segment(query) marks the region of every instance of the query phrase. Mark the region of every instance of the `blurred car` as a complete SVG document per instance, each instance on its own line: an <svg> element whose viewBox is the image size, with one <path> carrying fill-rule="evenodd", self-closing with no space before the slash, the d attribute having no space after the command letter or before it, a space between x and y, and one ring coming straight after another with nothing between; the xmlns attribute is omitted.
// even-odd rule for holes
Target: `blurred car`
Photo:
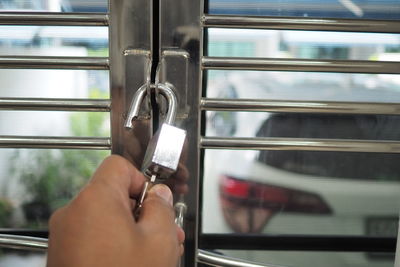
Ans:
<svg viewBox="0 0 400 267"><path fill-rule="evenodd" d="M320 151L286 151L278 150L256 151L238 151L223 150L206 152L205 185L209 190L213 183L218 184L217 191L220 207L212 206L211 190L205 192L203 209L206 217L203 221L204 227L202 231L224 233L251 233L317 235L332 235L396 237L398 228L400 201L400 155L387 153L332 152ZM208 122L207 135L278 138L317 138L361 140L400 140L400 117L385 115L355 115L292 113L259 113L239 112L235 113L217 111L208 113ZM241 76L225 77L223 82L214 87L210 86L210 97L241 98L245 93L247 98L289 98L289 94L297 89L278 82L273 76L262 77L283 90L275 94L272 89L257 82L257 74L242 74ZM309 266L311 261L317 266L393 266L394 254L370 253L356 253L352 255L334 254L326 255L321 252L294 258L294 266ZM376 92L367 91L361 84L346 93L346 101L368 101L370 96L380 93L382 98L375 97L374 101L384 101L388 95L392 95L392 100L399 99L399 92L381 89ZM233 251L229 255L276 264L283 264L287 262L287 254L271 253L253 251L243 255ZM304 99L309 97L315 100L329 100L320 92L324 92L324 84L320 84L302 91ZM339 85L335 87L334 81L329 87L334 88L328 95L331 101L345 101ZM306 78L301 88L307 88ZM210 224L206 221L212 216ZM224 222L217 222L221 217Z"/></svg>

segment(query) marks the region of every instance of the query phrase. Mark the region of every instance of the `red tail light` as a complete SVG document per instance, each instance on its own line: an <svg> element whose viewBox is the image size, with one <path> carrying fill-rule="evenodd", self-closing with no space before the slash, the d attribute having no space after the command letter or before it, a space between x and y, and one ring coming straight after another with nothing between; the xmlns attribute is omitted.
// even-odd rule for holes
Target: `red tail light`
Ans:
<svg viewBox="0 0 400 267"><path fill-rule="evenodd" d="M287 212L313 214L331 214L331 210L321 197L316 194L293 189L258 183L243 180L228 176L222 176L220 183L220 194L223 213L226 220L234 231L244 233L249 233L260 232L267 222L277 211L282 212Z"/></svg>

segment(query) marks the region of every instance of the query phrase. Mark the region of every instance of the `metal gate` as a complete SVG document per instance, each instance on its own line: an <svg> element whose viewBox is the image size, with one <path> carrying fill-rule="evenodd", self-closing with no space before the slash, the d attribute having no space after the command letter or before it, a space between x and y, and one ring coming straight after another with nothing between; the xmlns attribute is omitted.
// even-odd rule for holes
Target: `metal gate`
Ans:
<svg viewBox="0 0 400 267"><path fill-rule="evenodd" d="M163 118L166 108L165 102L150 85L160 83L170 83L177 94L179 103L176 124L188 132L183 165L190 175L188 181L189 193L182 196L188 207L184 221L186 235L185 254L182 260L184 266L197 266L198 262L215 266L262 266L229 259L204 250L226 249L231 250L334 251L381 252L395 252L396 239L391 237L371 237L351 235L305 235L285 234L281 235L226 233L204 233L201 226L202 202L206 189L202 180L204 151L212 149L276 151L319 151L353 153L385 153L400 154L400 140L360 140L336 138L296 138L284 136L276 137L206 136L206 113L210 111L241 112L245 111L287 114L345 114L400 115L397 102L328 101L310 101L304 100L215 98L207 97L207 70L232 70L276 72L306 72L400 74L400 63L396 61L283 58L260 58L211 56L207 54L209 28L218 28L343 32L400 33L400 22L395 20L310 18L305 17L253 16L209 14L210 1L164 0L154 1L110 0L108 14L62 13L0 13L0 25L109 26L109 58L77 57L54 57L0 56L0 68L67 69L109 69L111 100L70 99L0 98L0 109L5 110L111 111L111 138L16 136L1 136L0 143L1 148L34 148L111 149L112 153L123 155L138 166L141 165L145 149L153 130ZM128 130L124 127L134 94L146 83L148 89L133 130ZM5 237L0 241L7 246L45 247L43 240ZM46 232L6 231L4 233L29 234L44 237Z"/></svg>

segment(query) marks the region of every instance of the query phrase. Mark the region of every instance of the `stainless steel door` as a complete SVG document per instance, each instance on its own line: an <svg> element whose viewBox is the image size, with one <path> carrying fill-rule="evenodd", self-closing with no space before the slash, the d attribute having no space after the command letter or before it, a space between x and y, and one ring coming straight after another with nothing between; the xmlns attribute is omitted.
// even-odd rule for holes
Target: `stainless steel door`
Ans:
<svg viewBox="0 0 400 267"><path fill-rule="evenodd" d="M257 234L223 233L204 232L201 226L202 216L208 211L202 210L208 188L204 186L204 152L213 149L275 151L319 151L353 153L385 153L398 154L400 150L399 140L347 140L335 138L314 138L219 136L206 134L207 112L211 111L280 113L287 114L297 113L320 114L378 114L399 116L398 102L386 103L355 101L334 101L269 99L259 98L238 99L230 96L222 98L209 97L207 93L207 74L213 70L228 70L278 72L310 72L400 74L400 66L398 61L338 59L321 59L215 56L208 54L208 30L212 28L226 29L231 28L241 29L284 30L340 32L366 32L399 34L399 20L342 19L272 16L265 15L257 16L213 14L209 12L209 5L229 10L227 3L240 6L237 1L210 1L160 0L150 1L128 0L115 1L111 0L108 14L83 15L77 14L0 14L0 23L10 25L28 24L33 25L49 24L60 25L109 25L110 58L0 57L0 67L5 68L35 68L110 69L111 101L81 101L38 99L3 99L0 104L4 109L103 110L111 111L111 138L23 137L2 136L0 140L1 147L82 148L111 149L113 153L123 155L139 167L149 139L158 122L162 121L166 107L163 99L158 96L156 91L149 91L133 130L129 131L123 128L133 95L144 84L168 83L173 86L179 101L177 125L188 132L187 141L181 165L183 176L174 178L188 183L186 195L176 191L176 197L184 200L189 206L183 222L186 234L185 253L181 266L197 266L197 262L229 266L235 262L221 259L201 250L230 249L236 250L335 251L389 252L394 251L395 240L391 238L372 238L356 236L298 236L291 234L281 236ZM257 8L266 4L261 1L251 4Z"/></svg>

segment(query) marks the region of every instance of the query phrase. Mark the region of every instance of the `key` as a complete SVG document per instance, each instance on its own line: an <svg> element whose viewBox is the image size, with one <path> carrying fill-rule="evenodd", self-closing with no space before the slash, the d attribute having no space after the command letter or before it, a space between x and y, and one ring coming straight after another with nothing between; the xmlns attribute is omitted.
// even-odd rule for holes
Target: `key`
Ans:
<svg viewBox="0 0 400 267"><path fill-rule="evenodd" d="M139 199L137 205L134 216L135 216L136 219L138 219L140 215L140 211L142 207L143 202L148 191L152 186L155 183L156 179L156 175L152 175L145 183Z"/></svg>

